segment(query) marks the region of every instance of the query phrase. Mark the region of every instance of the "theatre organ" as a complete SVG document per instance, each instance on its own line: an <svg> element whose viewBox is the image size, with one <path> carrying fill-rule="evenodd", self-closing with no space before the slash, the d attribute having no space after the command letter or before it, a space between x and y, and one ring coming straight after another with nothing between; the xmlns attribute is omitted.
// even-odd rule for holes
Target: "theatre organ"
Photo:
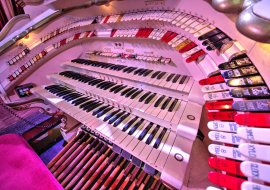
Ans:
<svg viewBox="0 0 270 190"><path fill-rule="evenodd" d="M198 0L148 0L136 1L126 0L109 2L103 1L45 1L38 4L27 3L25 9L33 19L27 23L18 23L10 27L11 32L0 41L1 46L0 87L2 99L9 104L18 100L29 100L33 97L44 99L46 111L64 115L64 126L60 129L68 144L49 162L48 167L55 178L66 189L206 189L224 188L231 189L269 189L269 177L264 173L270 170L266 162L270 161L264 154L269 154L268 139L270 91L268 87L270 83L268 61L270 57L269 45L257 42L239 33L234 23L238 15L226 15L213 9L210 2ZM261 171L261 175L254 175L254 167ZM192 178L197 175L202 175L202 181ZM31 87L25 88L25 83L31 83ZM211 155L208 160L207 147ZM18 92L25 94L21 99Z"/></svg>

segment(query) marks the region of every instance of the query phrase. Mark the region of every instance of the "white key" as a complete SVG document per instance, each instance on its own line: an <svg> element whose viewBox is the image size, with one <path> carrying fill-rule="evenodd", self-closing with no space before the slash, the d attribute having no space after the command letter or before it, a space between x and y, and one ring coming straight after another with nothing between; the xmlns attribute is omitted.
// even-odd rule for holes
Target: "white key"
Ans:
<svg viewBox="0 0 270 190"><path fill-rule="evenodd" d="M176 136L175 140L172 146L171 150L168 155L168 157L165 164L161 174L161 179L171 184L177 189L181 189L183 182L185 178L185 172L189 163L190 151L192 147L192 141L191 141L187 139ZM184 172L179 172L179 171L183 171Z"/></svg>
<svg viewBox="0 0 270 190"><path fill-rule="evenodd" d="M194 79L191 77L189 77L189 79L186 84L183 90L183 92L185 92L189 94L194 83Z"/></svg>
<svg viewBox="0 0 270 190"><path fill-rule="evenodd" d="M158 131L156 133L150 144L145 146L140 155L140 159L141 158L146 160L148 156L149 156L151 152L154 147L153 147L155 143L163 128L161 126ZM155 127L157 127L156 125Z"/></svg>
<svg viewBox="0 0 270 190"><path fill-rule="evenodd" d="M139 130L136 134L135 136L126 148L127 150L132 151L137 145L140 141L139 139L138 139L143 130L151 123L149 121L145 121L144 124L145 125L142 125L140 129L137 130Z"/></svg>
<svg viewBox="0 0 270 190"><path fill-rule="evenodd" d="M154 124L145 136L137 145L133 150L132 152L134 152L134 155L140 155L141 151L143 150L146 145L146 140L147 140L149 136L152 132L154 129L155 124Z"/></svg>
<svg viewBox="0 0 270 190"><path fill-rule="evenodd" d="M176 134L174 132L170 132L166 141L164 144L164 145L154 165L159 168L163 169L163 168L170 153L174 142L176 137Z"/></svg>
<svg viewBox="0 0 270 190"><path fill-rule="evenodd" d="M166 121L171 122L173 117L178 109L179 107L180 109L179 105L180 107L181 102L182 101L178 100L174 108L171 112L167 112L167 113L164 119Z"/></svg>
<svg viewBox="0 0 270 190"><path fill-rule="evenodd" d="M161 111L161 108L163 104L166 100L168 98L166 95L165 97L155 109L151 109L154 110L150 113L151 115L156 117L157 116L158 116Z"/></svg>
<svg viewBox="0 0 270 190"><path fill-rule="evenodd" d="M166 115L168 112L169 107L170 107L173 102L173 100L175 99L171 98L166 107L164 108L166 109L161 109L161 110L157 117L161 119L164 119Z"/></svg>
<svg viewBox="0 0 270 190"><path fill-rule="evenodd" d="M155 148L153 149L152 150L147 159L147 161L148 161L152 164L154 164L156 161L162 149L165 144L170 133L170 132L168 129L163 137L161 142L158 148L156 150Z"/></svg>
<svg viewBox="0 0 270 190"><path fill-rule="evenodd" d="M171 122L175 124L179 124L180 121L184 111L187 104L187 102L183 101L181 101L181 102L178 107L178 108L173 117L171 121Z"/></svg>
<svg viewBox="0 0 270 190"><path fill-rule="evenodd" d="M145 119L142 124L136 129L132 135L125 136L127 137L122 141L121 146L123 147L127 147L130 143L136 136L141 130L144 126L146 122Z"/></svg>

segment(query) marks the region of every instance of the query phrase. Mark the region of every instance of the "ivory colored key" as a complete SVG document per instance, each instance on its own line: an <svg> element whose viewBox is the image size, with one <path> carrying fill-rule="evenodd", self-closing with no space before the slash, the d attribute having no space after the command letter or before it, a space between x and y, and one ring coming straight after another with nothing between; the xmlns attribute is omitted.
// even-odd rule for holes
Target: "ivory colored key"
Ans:
<svg viewBox="0 0 270 190"><path fill-rule="evenodd" d="M132 135L125 136L127 137L122 141L121 146L123 147L127 147L138 134L140 131L141 133L142 128L144 127L147 122L148 121L143 121L139 126L132 134Z"/></svg>
<svg viewBox="0 0 270 190"><path fill-rule="evenodd" d="M172 120L172 119L176 113L179 108L180 110L181 101L177 99L174 99L168 110L168 111L164 119L166 121L171 122Z"/></svg>
<svg viewBox="0 0 270 190"><path fill-rule="evenodd" d="M171 123L178 124L180 123L181 117L182 116L187 104L188 103L184 101L180 101L182 102L180 103L178 108L173 117L171 121Z"/></svg>
<svg viewBox="0 0 270 190"><path fill-rule="evenodd" d="M140 155L141 151L143 150L146 145L146 142L148 138L154 129L155 124L152 125L152 126L145 136L136 146L132 151L133 153L134 151L134 155Z"/></svg>
<svg viewBox="0 0 270 190"><path fill-rule="evenodd" d="M151 152L151 151L154 147L155 142L156 142L158 137L162 131L163 128L159 126L159 127L159 129L157 129L158 126L155 126L155 127L157 130L157 131L154 136L151 142L145 146L140 155L140 158L145 159L146 159Z"/></svg>
<svg viewBox="0 0 270 190"><path fill-rule="evenodd" d="M160 142L159 146L157 148L153 147L155 148L151 150L151 152L148 157L147 160L148 161L152 164L154 164L159 156L159 155L161 152L165 144L170 133L169 129L168 131L167 129L161 141Z"/></svg>
<svg viewBox="0 0 270 190"><path fill-rule="evenodd" d="M167 99L169 100L168 103L166 102L165 101L164 105L162 105L160 113L156 116L159 117L157 118L164 119L164 117L165 117L167 113L169 108L173 102L174 99L172 97L171 99ZM167 106L166 104L167 103Z"/></svg>
<svg viewBox="0 0 270 190"><path fill-rule="evenodd" d="M164 145L154 165L159 168L163 169L164 166L169 155L171 150L176 137L176 134L174 132L170 132L166 141L164 144Z"/></svg>

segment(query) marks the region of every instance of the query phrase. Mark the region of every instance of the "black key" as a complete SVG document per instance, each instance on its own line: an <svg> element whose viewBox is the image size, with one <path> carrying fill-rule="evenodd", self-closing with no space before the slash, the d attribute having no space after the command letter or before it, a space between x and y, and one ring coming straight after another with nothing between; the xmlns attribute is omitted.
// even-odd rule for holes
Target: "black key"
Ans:
<svg viewBox="0 0 270 190"><path fill-rule="evenodd" d="M139 118L137 116L131 120L123 127L122 131L126 132L125 131Z"/></svg>
<svg viewBox="0 0 270 190"><path fill-rule="evenodd" d="M75 93L70 93L72 94L68 94L62 97L62 98L66 100L79 94Z"/></svg>
<svg viewBox="0 0 270 190"><path fill-rule="evenodd" d="M115 95L116 94L128 86L123 86L119 88L114 91Z"/></svg>
<svg viewBox="0 0 270 190"><path fill-rule="evenodd" d="M107 89L111 88L116 85L116 83L112 83L103 88L103 90L109 90Z"/></svg>
<svg viewBox="0 0 270 190"><path fill-rule="evenodd" d="M157 142L155 142L153 147L157 149L159 146L163 138L166 133L167 129L165 127L159 135L156 141Z"/></svg>
<svg viewBox="0 0 270 190"><path fill-rule="evenodd" d="M163 104L161 108L163 111L165 109L171 100L173 98L170 97L169 96Z"/></svg>
<svg viewBox="0 0 270 190"><path fill-rule="evenodd" d="M103 86L108 84L108 81L105 81L100 83L95 87L99 88L102 88Z"/></svg>
<svg viewBox="0 0 270 190"><path fill-rule="evenodd" d="M152 121L150 124L149 122L149 124L141 133L138 138L138 140L140 140L141 141L146 135L153 125Z"/></svg>
<svg viewBox="0 0 270 190"><path fill-rule="evenodd" d="M176 83L180 77L182 75L177 74L174 78L172 82L172 83Z"/></svg>
<svg viewBox="0 0 270 190"><path fill-rule="evenodd" d="M161 72L157 77L158 81L159 80L167 73L165 72Z"/></svg>
<svg viewBox="0 0 270 190"><path fill-rule="evenodd" d="M113 107L108 107L110 108L105 109L102 111L98 113L96 117L98 118L102 116L113 109Z"/></svg>
<svg viewBox="0 0 270 190"><path fill-rule="evenodd" d="M93 116L98 114L100 112L109 107L111 106L108 105L104 105L106 106L103 106L99 108L92 113Z"/></svg>
<svg viewBox="0 0 270 190"><path fill-rule="evenodd" d="M171 74L167 77L166 81L169 82L171 79L172 81L172 79L175 74Z"/></svg>
<svg viewBox="0 0 270 190"><path fill-rule="evenodd" d="M130 114L131 113L128 113L126 114L121 117L116 121L114 122L113 126L116 127L127 118Z"/></svg>
<svg viewBox="0 0 270 190"><path fill-rule="evenodd" d="M138 69L134 71L134 75L136 75L144 69L141 68L139 69Z"/></svg>
<svg viewBox="0 0 270 190"><path fill-rule="evenodd" d="M56 93L56 96L60 97L70 93L73 91L69 90L65 90L63 91L62 91L58 93Z"/></svg>
<svg viewBox="0 0 270 190"><path fill-rule="evenodd" d="M90 98L86 97L83 97L81 98L80 98L76 100L75 100L71 103L75 105L75 106L86 101L86 100Z"/></svg>
<svg viewBox="0 0 270 190"><path fill-rule="evenodd" d="M128 88L121 92L121 96L123 96L133 89L135 88L133 87L129 87L131 88Z"/></svg>
<svg viewBox="0 0 270 190"><path fill-rule="evenodd" d="M149 145L158 131L160 127L161 126L157 125L149 136L146 141L146 145L147 143Z"/></svg>
<svg viewBox="0 0 270 190"><path fill-rule="evenodd" d="M120 109L119 109L115 111L114 111L105 117L103 121L107 121L108 120L113 116L119 112L120 112Z"/></svg>
<svg viewBox="0 0 270 190"><path fill-rule="evenodd" d="M152 78L158 77L156 76L162 71L157 71L154 73L153 74L151 77Z"/></svg>
<svg viewBox="0 0 270 190"><path fill-rule="evenodd" d="M104 81L101 79L97 79L97 80L92 82L92 83L89 85L94 86Z"/></svg>
<svg viewBox="0 0 270 190"><path fill-rule="evenodd" d="M149 92L145 93L141 98L140 96L139 102L140 102L144 101L147 96L151 94L151 92Z"/></svg>
<svg viewBox="0 0 270 190"><path fill-rule="evenodd" d="M153 70L148 70L142 75L145 77L149 75Z"/></svg>
<svg viewBox="0 0 270 190"><path fill-rule="evenodd" d="M99 102L97 100L93 100L93 101L88 102L88 104L81 109L86 110L87 110L87 109L92 107L92 106L97 104Z"/></svg>
<svg viewBox="0 0 270 190"><path fill-rule="evenodd" d="M139 121L132 127L128 133L130 135L132 135L144 121L144 119L140 119L140 121Z"/></svg>
<svg viewBox="0 0 270 190"><path fill-rule="evenodd" d="M154 107L158 107L161 102L162 102L165 97L165 95L163 95L155 102Z"/></svg>
<svg viewBox="0 0 270 190"><path fill-rule="evenodd" d="M127 73L131 73L132 72L136 69L138 68L135 67L130 68L127 72Z"/></svg>
<svg viewBox="0 0 270 190"><path fill-rule="evenodd" d="M118 85L110 89L110 92L112 92L117 89L123 86L124 85Z"/></svg>
<svg viewBox="0 0 270 190"><path fill-rule="evenodd" d="M62 98L68 101L71 99L76 98L82 96L81 94L75 93L71 93L73 94L66 95Z"/></svg>
<svg viewBox="0 0 270 190"><path fill-rule="evenodd" d="M95 101L97 100L92 100L90 101L89 101L85 103L80 105L79 107L82 109L83 109L87 106L94 102Z"/></svg>
<svg viewBox="0 0 270 190"><path fill-rule="evenodd" d="M156 93L151 94L147 99L146 98L145 104L148 104L156 95Z"/></svg>
<svg viewBox="0 0 270 190"><path fill-rule="evenodd" d="M124 69L123 72L126 72L130 69L132 68L130 67L128 67Z"/></svg>
<svg viewBox="0 0 270 190"><path fill-rule="evenodd" d="M96 109L100 106L104 104L102 102L98 102L98 103L90 107L85 111L88 112L89 112Z"/></svg>
<svg viewBox="0 0 270 190"><path fill-rule="evenodd" d="M127 112L123 111L122 112L115 115L107 122L110 124L114 123L115 121L126 113Z"/></svg>
<svg viewBox="0 0 270 190"><path fill-rule="evenodd" d="M172 112L176 105L178 101L178 99L175 99L171 105L168 111L171 112Z"/></svg>
<svg viewBox="0 0 270 190"><path fill-rule="evenodd" d="M127 97L129 97L139 89L136 88L134 89L133 89L126 94L125 97L129 98Z"/></svg>
<svg viewBox="0 0 270 190"><path fill-rule="evenodd" d="M187 78L187 76L183 76L179 82L179 84L183 84Z"/></svg>
<svg viewBox="0 0 270 190"><path fill-rule="evenodd" d="M75 95L66 99L67 102L73 101L73 100L78 98L84 95L79 94L77 95Z"/></svg>
<svg viewBox="0 0 270 190"><path fill-rule="evenodd" d="M131 99L133 99L137 97L142 91L143 93L143 90L140 90L136 92L131 96Z"/></svg>
<svg viewBox="0 0 270 190"><path fill-rule="evenodd" d="M137 74L140 76L144 75L144 72L145 74L148 70L147 69L143 69L142 71Z"/></svg>

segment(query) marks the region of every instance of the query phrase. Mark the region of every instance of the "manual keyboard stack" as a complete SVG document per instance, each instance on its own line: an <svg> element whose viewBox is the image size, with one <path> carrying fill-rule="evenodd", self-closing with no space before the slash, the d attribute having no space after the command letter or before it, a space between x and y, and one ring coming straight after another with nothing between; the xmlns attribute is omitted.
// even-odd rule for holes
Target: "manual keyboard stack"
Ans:
<svg viewBox="0 0 270 190"><path fill-rule="evenodd" d="M145 171L151 176L160 175L160 179L174 188L180 189L184 182L185 177L188 172L187 168L193 142L196 137L201 114L201 107L199 104L189 101L189 92L192 90L194 81L191 77L178 74L158 71L134 67L132 68L125 66L79 59L72 62L81 62L79 63L72 63L74 67L79 68L82 73L71 71L64 71L58 74L53 74L48 77L57 84L41 87L37 87L33 91L53 104L62 111L84 124L83 130L95 136L100 139L106 140L113 150ZM105 71L102 76L94 73L84 72L80 66L83 61L97 69L108 69L110 74L119 72L123 72L136 77L137 84L114 80L110 77L104 77ZM140 77L147 77L141 80L150 85L156 87L151 89L143 88L138 83ZM181 86L181 92L175 88L169 88L173 86ZM119 78L124 77L121 73L118 77ZM167 85L167 89L161 88ZM171 94L165 94L169 90Z"/></svg>

